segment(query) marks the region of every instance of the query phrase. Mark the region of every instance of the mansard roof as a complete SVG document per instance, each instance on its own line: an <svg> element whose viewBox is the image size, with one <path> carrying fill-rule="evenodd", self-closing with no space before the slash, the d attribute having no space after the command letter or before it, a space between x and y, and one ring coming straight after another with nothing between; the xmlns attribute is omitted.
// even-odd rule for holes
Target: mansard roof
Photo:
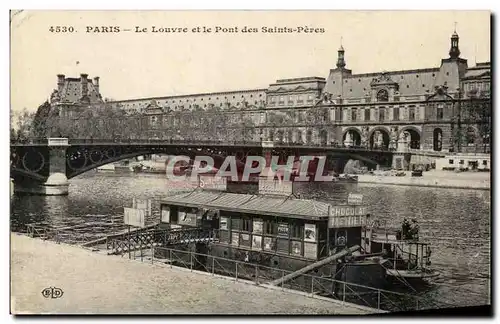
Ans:
<svg viewBox="0 0 500 324"><path fill-rule="evenodd" d="M72 103L80 101L82 97L82 93L81 78L66 78L61 92L59 96L61 102L68 102ZM87 95L90 101L90 104L97 104L103 102L101 97L99 93L95 87L91 79L87 79L87 85L88 91Z"/></svg>

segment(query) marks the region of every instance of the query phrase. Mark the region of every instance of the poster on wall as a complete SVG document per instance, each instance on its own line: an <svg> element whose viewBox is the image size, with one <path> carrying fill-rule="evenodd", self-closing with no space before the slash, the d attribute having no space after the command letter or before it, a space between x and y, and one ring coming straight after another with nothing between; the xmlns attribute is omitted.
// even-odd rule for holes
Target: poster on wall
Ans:
<svg viewBox="0 0 500 324"><path fill-rule="evenodd" d="M221 217L220 220L220 229L223 230L228 230L228 218L226 217Z"/></svg>
<svg viewBox="0 0 500 324"><path fill-rule="evenodd" d="M317 257L317 245L314 243L304 243L304 257L310 259L316 259Z"/></svg>
<svg viewBox="0 0 500 324"><path fill-rule="evenodd" d="M263 221L259 219L255 219L253 222L253 233L260 234L262 234L263 230Z"/></svg>
<svg viewBox="0 0 500 324"><path fill-rule="evenodd" d="M292 241L291 248L291 254L296 255L302 255L302 242L298 241Z"/></svg>
<svg viewBox="0 0 500 324"><path fill-rule="evenodd" d="M238 246L239 246L239 233L237 233L233 232L232 234L231 245Z"/></svg>
<svg viewBox="0 0 500 324"><path fill-rule="evenodd" d="M197 224L197 214L193 213L186 213L182 212L184 213L179 213L179 217L178 224L183 225L192 226L196 226Z"/></svg>
<svg viewBox="0 0 500 324"><path fill-rule="evenodd" d="M289 236L289 227L287 223L279 223L278 226L278 236L287 237Z"/></svg>
<svg viewBox="0 0 500 324"><path fill-rule="evenodd" d="M254 235L253 234L252 241L252 249L261 250L262 248L262 236Z"/></svg>
<svg viewBox="0 0 500 324"><path fill-rule="evenodd" d="M264 240L264 250L270 251L274 251L275 249L275 239L269 237L265 237Z"/></svg>
<svg viewBox="0 0 500 324"><path fill-rule="evenodd" d="M162 206L161 213L161 222L164 223L170 223L170 208L167 206Z"/></svg>
<svg viewBox="0 0 500 324"><path fill-rule="evenodd" d="M304 241L309 242L316 242L316 225L314 224L305 224L305 228L304 232L305 236L304 237Z"/></svg>
<svg viewBox="0 0 500 324"><path fill-rule="evenodd" d="M249 247L251 246L250 235L248 234L242 234L244 233L240 234L240 245Z"/></svg>

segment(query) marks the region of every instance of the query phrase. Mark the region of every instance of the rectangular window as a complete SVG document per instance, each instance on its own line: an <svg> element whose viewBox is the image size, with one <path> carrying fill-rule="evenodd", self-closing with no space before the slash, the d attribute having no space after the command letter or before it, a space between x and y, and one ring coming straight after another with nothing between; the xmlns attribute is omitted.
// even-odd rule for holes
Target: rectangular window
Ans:
<svg viewBox="0 0 500 324"><path fill-rule="evenodd" d="M351 111L351 117L352 121L356 121L357 117L357 110L356 108L352 108Z"/></svg>
<svg viewBox="0 0 500 324"><path fill-rule="evenodd" d="M240 219L236 217L232 217L231 220L231 229L234 230L239 230L240 228Z"/></svg>
<svg viewBox="0 0 500 324"><path fill-rule="evenodd" d="M380 107L379 110L379 121L384 121L385 119L385 109L384 107Z"/></svg>
<svg viewBox="0 0 500 324"><path fill-rule="evenodd" d="M291 237L294 238L302 239L303 237L303 224L301 223L292 223L290 226L291 233Z"/></svg>
<svg viewBox="0 0 500 324"><path fill-rule="evenodd" d="M312 102L313 100L313 96L312 95L308 95L308 99L307 100L308 102Z"/></svg>
<svg viewBox="0 0 500 324"><path fill-rule="evenodd" d="M393 108L393 119L394 121L398 121L399 119L399 109L400 108L397 107Z"/></svg>
<svg viewBox="0 0 500 324"><path fill-rule="evenodd" d="M437 120L442 120L444 117L444 109L442 104L440 104L439 106L438 104L437 113Z"/></svg>
<svg viewBox="0 0 500 324"><path fill-rule="evenodd" d="M414 121L415 119L415 106L410 106L409 109L409 119L410 121Z"/></svg>
<svg viewBox="0 0 500 324"><path fill-rule="evenodd" d="M289 243L289 239L279 238L277 240L277 252L288 254L290 249Z"/></svg>
<svg viewBox="0 0 500 324"><path fill-rule="evenodd" d="M277 231L276 228L277 228L275 223L271 221L267 220L265 221L264 222L264 234L273 235L275 235Z"/></svg>
<svg viewBox="0 0 500 324"><path fill-rule="evenodd" d="M452 159L450 159L449 162L450 165L454 164L454 160Z"/></svg>
<svg viewBox="0 0 500 324"><path fill-rule="evenodd" d="M464 164L464 160L461 160L460 159L459 164L463 165Z"/></svg>
<svg viewBox="0 0 500 324"><path fill-rule="evenodd" d="M298 103L303 103L303 97L302 96L298 96L297 104Z"/></svg>
<svg viewBox="0 0 500 324"><path fill-rule="evenodd" d="M483 160L483 165L487 165L487 160Z"/></svg>
<svg viewBox="0 0 500 324"><path fill-rule="evenodd" d="M151 116L150 121L151 121L151 125L156 125L157 121L157 116Z"/></svg>
<svg viewBox="0 0 500 324"><path fill-rule="evenodd" d="M341 121L341 114L340 112L341 108L334 108L335 110L335 120L337 121Z"/></svg>
<svg viewBox="0 0 500 324"><path fill-rule="evenodd" d="M364 119L365 121L369 121L371 119L370 116L371 118L370 110L369 108L365 108L364 113Z"/></svg>
<svg viewBox="0 0 500 324"><path fill-rule="evenodd" d="M251 219L247 218L243 218L242 221L242 225L241 230L243 231L250 232L252 231L251 224Z"/></svg>

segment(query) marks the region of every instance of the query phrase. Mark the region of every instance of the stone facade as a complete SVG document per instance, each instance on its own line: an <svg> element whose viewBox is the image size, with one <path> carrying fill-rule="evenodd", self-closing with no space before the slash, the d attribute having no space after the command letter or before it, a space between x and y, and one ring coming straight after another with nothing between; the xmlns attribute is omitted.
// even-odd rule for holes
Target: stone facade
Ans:
<svg viewBox="0 0 500 324"><path fill-rule="evenodd" d="M140 115L144 134L153 138L192 137L198 131L203 138L214 137L224 140L269 140L310 144L331 144L384 149L399 149L402 138L407 138L406 144L410 149L441 152L456 151L489 150L489 138L491 122L490 73L491 67L489 63L479 63L474 67L468 67L467 59L460 58L458 33L454 32L451 37L449 57L441 60L439 67L397 71L357 74L346 68L346 53L343 47L339 49L336 67L331 69L327 77L308 77L278 80L267 87L259 89L114 101L107 103L112 107L125 110L129 115ZM53 103L80 107L88 102L96 104L101 103L98 80L87 80L85 74L79 79L64 79L64 75L58 77L58 91L54 94ZM224 121L214 118L216 114L224 115Z"/></svg>

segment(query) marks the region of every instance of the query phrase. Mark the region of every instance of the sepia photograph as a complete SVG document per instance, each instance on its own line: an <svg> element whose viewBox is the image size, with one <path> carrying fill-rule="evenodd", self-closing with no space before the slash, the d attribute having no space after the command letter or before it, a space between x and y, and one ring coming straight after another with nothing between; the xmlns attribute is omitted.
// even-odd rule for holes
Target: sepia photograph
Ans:
<svg viewBox="0 0 500 324"><path fill-rule="evenodd" d="M10 10L10 314L15 315L342 315L369 316L442 314L492 315L491 195L492 143L492 15L491 11L244 10L114 10Z"/></svg>

